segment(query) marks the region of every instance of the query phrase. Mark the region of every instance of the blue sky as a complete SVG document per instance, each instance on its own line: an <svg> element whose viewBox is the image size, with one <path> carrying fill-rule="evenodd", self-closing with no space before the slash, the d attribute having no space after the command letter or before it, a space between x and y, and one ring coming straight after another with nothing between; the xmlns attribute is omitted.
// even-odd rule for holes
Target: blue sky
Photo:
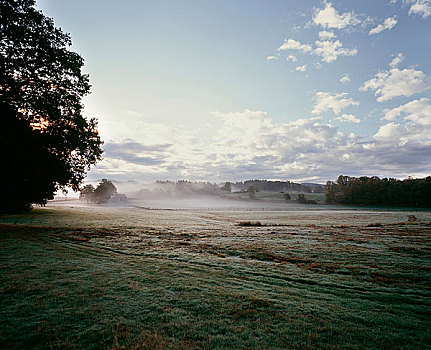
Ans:
<svg viewBox="0 0 431 350"><path fill-rule="evenodd" d="M182 179L220 181L258 178L324 182L341 174L355 176L422 177L430 174L431 150L431 0L272 1L268 0L174 1L38 0L37 5L46 15L54 18L56 25L72 35L73 48L86 59L85 71L90 74L93 93L84 99L85 115L98 118L105 151L103 160L89 172L89 180L105 177L121 180L153 181L159 179Z"/></svg>

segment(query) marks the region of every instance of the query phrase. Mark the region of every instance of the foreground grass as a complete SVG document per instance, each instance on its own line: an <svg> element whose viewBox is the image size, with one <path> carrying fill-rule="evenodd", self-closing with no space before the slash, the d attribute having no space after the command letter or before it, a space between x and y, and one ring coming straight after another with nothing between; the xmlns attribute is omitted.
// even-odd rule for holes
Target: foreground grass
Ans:
<svg viewBox="0 0 431 350"><path fill-rule="evenodd" d="M101 209L39 209L25 216L2 217L0 227L0 347L13 349L34 348L142 349L245 348L332 348L355 349L359 348L422 349L431 347L431 261L429 213L423 213L415 224L401 223L402 214L381 216L380 226L370 225L377 219L375 214L320 215L252 212L248 213L184 211L152 211ZM238 221L257 219L265 226L249 227L237 226Z"/></svg>

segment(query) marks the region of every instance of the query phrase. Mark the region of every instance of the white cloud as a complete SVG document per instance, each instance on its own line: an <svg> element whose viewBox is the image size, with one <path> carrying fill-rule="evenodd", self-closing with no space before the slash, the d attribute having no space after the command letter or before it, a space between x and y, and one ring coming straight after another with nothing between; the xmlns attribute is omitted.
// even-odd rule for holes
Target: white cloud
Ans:
<svg viewBox="0 0 431 350"><path fill-rule="evenodd" d="M355 124L360 123L360 119L359 119L353 115L344 114L339 117L332 118L334 119L332 120L337 120L342 122L357 123Z"/></svg>
<svg viewBox="0 0 431 350"><path fill-rule="evenodd" d="M376 140L386 141L401 140L403 136L403 129L401 125L399 124L393 123L391 122L380 127L378 131L375 136Z"/></svg>
<svg viewBox="0 0 431 350"><path fill-rule="evenodd" d="M311 45L307 44L301 44L300 42L293 39L285 39L284 43L278 48L278 51L287 50L297 50L305 52L308 52L312 50L312 49Z"/></svg>
<svg viewBox="0 0 431 350"><path fill-rule="evenodd" d="M346 83L351 81L349 74L344 74L340 79L339 81L343 83Z"/></svg>
<svg viewBox="0 0 431 350"><path fill-rule="evenodd" d="M276 60L280 59L276 56L270 55L272 56L268 56L267 55L266 60L270 61L272 60Z"/></svg>
<svg viewBox="0 0 431 350"><path fill-rule="evenodd" d="M342 43L338 40L333 40L337 37L333 32L329 31L320 31L319 36L320 40L315 41L315 46L308 44L304 44L299 41L292 39L285 39L284 43L276 50L280 51L291 50L299 51L305 53L314 54L321 57L321 61L329 63L336 60L340 56L352 56L357 55L358 52L357 49L348 49L343 47ZM296 63L297 59L295 55L289 54L286 59Z"/></svg>
<svg viewBox="0 0 431 350"><path fill-rule="evenodd" d="M296 67L295 70L301 72L306 72L307 70L307 65L305 64L306 65L298 66Z"/></svg>
<svg viewBox="0 0 431 350"><path fill-rule="evenodd" d="M431 0L406 0L407 3L411 3L412 4L410 8L408 13L409 15L416 14L420 16L422 16L422 18L428 18L431 14Z"/></svg>
<svg viewBox="0 0 431 350"><path fill-rule="evenodd" d="M390 18L386 18L383 24L379 24L377 27L373 28L369 31L369 35L372 35L377 34L385 30L390 30L397 24L397 20L393 17L388 17Z"/></svg>
<svg viewBox="0 0 431 350"><path fill-rule="evenodd" d="M409 120L417 124L425 126L431 126L431 104L429 98L423 98L411 101L407 103L396 108L390 109L386 109L384 119L391 121L395 121L398 117L404 116L404 120Z"/></svg>
<svg viewBox="0 0 431 350"><path fill-rule="evenodd" d="M400 53L392 60L393 61L389 64L391 68L394 68L398 66L405 58L403 54L401 53Z"/></svg>
<svg viewBox="0 0 431 350"><path fill-rule="evenodd" d="M431 126L417 123L422 119L411 118L400 122L394 122L382 125L374 137L365 142L351 133L342 133L335 126L323 122L321 117L299 119L289 123L276 123L266 112L245 110L241 112L222 113L213 112L213 126L209 127L211 134L205 134L201 128L190 129L186 127L138 121L134 122L135 137L119 138L107 141L105 145L106 153L103 161L90 171L90 178L96 179L105 176L115 179L122 179L152 181L159 179L182 179L220 181L259 178L287 179L292 180L307 178L313 176L323 182L329 179L335 179L341 172L353 175L363 174L402 177L408 175L420 175L429 171L429 165L431 161ZM419 108L417 104L429 104L428 100L420 100L399 110L398 114L407 117L413 113L418 113ZM354 120L353 116L343 114L340 118L347 122ZM344 93L338 100L347 98Z"/></svg>
<svg viewBox="0 0 431 350"><path fill-rule="evenodd" d="M336 38L336 37L335 33L327 31L320 31L319 34L318 33L320 39L324 40L328 40Z"/></svg>
<svg viewBox="0 0 431 350"><path fill-rule="evenodd" d="M394 147L396 151L400 152L404 152L409 149L414 155L416 147L417 150L423 149L427 149L426 153L422 154L421 159L415 157L417 161L430 160L431 142L430 136L431 130L431 125L423 125L412 123L401 124L401 123L390 122L380 127L378 131L375 135L375 139L379 142L382 147L385 144ZM405 161L409 161L407 158Z"/></svg>
<svg viewBox="0 0 431 350"><path fill-rule="evenodd" d="M367 143L363 143L353 134L345 134L339 131L333 125L323 123L321 118L300 119L294 122L277 124L265 112L247 111L236 113L230 113L222 115L225 125L220 130L220 135L228 135L221 138L219 144L220 149L224 149L226 153L218 158L222 165L228 163L228 168L243 174L242 178L253 178L253 174L257 175L261 173L272 178L286 177L291 178L304 178L312 175L329 179L332 172L339 174L340 169L351 174L368 172L372 175L381 174L388 176L402 177L405 173L419 173L425 169L429 169L429 162L431 158L431 152L430 133L426 134L414 123L407 125L382 126L373 139Z"/></svg>
<svg viewBox="0 0 431 350"><path fill-rule="evenodd" d="M380 127L374 138L380 142L405 149L422 149L425 147L431 148L431 102L428 98L422 98L418 100L414 100L393 109L386 109L384 118L390 122ZM431 149L425 154L421 156L425 159L429 159L431 155Z"/></svg>
<svg viewBox="0 0 431 350"><path fill-rule="evenodd" d="M337 60L338 56L352 56L357 55L357 49L349 49L343 48L341 42L338 40L334 41L315 41L317 47L314 51L316 54L322 57L322 61L329 63L333 61Z"/></svg>
<svg viewBox="0 0 431 350"><path fill-rule="evenodd" d="M356 25L360 23L360 21L357 17L353 12L348 12L341 14L333 7L332 3L327 2L324 9L317 10L313 17L313 21L316 25L320 25L324 28L333 28L342 29L348 26L352 26Z"/></svg>
<svg viewBox="0 0 431 350"><path fill-rule="evenodd" d="M340 114L341 110L350 106L358 106L359 102L354 100L351 98L347 98L348 93L338 93L332 94L324 92L316 92L316 103L312 111L312 114L319 114L326 111L332 109L335 114Z"/></svg>
<svg viewBox="0 0 431 350"><path fill-rule="evenodd" d="M365 82L361 88L360 86L360 91L374 90L378 102L386 101L399 96L411 96L429 89L430 85L430 79L421 71L416 70L412 68L401 70L397 68L393 68L389 70L377 73L375 77Z"/></svg>
<svg viewBox="0 0 431 350"><path fill-rule="evenodd" d="M309 167L315 168L316 165L308 164L311 159L306 159L306 155L325 152L325 145L335 144L344 140L347 136L338 133L335 127L321 122L321 118L300 119L293 122L282 124L276 124L265 112L245 110L247 111L223 114L219 113L218 117L223 119L224 125L219 131L220 139L216 143L218 148L217 159L221 165L236 168L242 167L243 171L251 170L257 167L256 171L260 171L269 176L287 176L281 174L303 174L307 172L313 173Z"/></svg>

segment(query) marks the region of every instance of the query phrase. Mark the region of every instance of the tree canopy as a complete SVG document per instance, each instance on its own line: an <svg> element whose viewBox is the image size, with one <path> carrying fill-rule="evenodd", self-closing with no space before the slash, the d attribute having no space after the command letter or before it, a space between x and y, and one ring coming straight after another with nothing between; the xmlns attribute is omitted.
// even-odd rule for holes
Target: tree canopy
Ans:
<svg viewBox="0 0 431 350"><path fill-rule="evenodd" d="M79 199L82 200L86 200L88 204L88 202L92 202L94 199L94 193L95 189L93 185L91 184L87 184L81 189Z"/></svg>
<svg viewBox="0 0 431 350"><path fill-rule="evenodd" d="M225 183L221 188L221 190L223 190L231 192L232 190L232 183L230 182L225 182Z"/></svg>
<svg viewBox="0 0 431 350"><path fill-rule="evenodd" d="M340 175L336 182L328 181L326 185L325 200L328 203L387 206L426 207L431 207L431 176L421 179L414 179L410 178L403 180L399 180L391 178L385 178L381 179L375 176L371 177L360 177L358 178Z"/></svg>
<svg viewBox="0 0 431 350"><path fill-rule="evenodd" d="M102 179L98 186L94 191L94 201L97 203L107 203L112 196L116 193L117 193L117 190L114 184L110 181L106 179Z"/></svg>
<svg viewBox="0 0 431 350"><path fill-rule="evenodd" d="M110 181L106 179L102 179L102 180L99 184L95 190L93 185L89 184L83 187L80 192L80 199L85 200L88 202L93 202L99 204L106 203L117 193L117 189L114 184Z"/></svg>
<svg viewBox="0 0 431 350"><path fill-rule="evenodd" d="M34 0L2 0L0 4L0 107L2 118L2 126L0 134L0 159L3 169L0 179L7 189L0 201L0 211L11 211L28 209L31 203L43 204L54 195L57 190L70 187L77 192L88 168L101 158L102 151L96 118L86 119L82 114L82 98L90 92L89 76L82 72L84 61L80 55L70 50L71 40L70 35L55 27L52 19L46 17L36 9Z"/></svg>

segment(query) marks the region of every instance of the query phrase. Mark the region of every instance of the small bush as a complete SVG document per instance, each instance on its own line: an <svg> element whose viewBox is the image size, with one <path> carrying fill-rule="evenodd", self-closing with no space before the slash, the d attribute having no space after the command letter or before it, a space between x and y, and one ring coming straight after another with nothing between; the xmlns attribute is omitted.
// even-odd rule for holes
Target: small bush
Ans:
<svg viewBox="0 0 431 350"><path fill-rule="evenodd" d="M381 227L383 226L382 223L371 223L366 226L368 227Z"/></svg>
<svg viewBox="0 0 431 350"><path fill-rule="evenodd" d="M238 223L237 222L237 226L263 226L261 222L257 221L254 222L250 221L242 221Z"/></svg>
<svg viewBox="0 0 431 350"><path fill-rule="evenodd" d="M411 222L415 222L417 221L417 217L414 215L408 215L408 221Z"/></svg>

